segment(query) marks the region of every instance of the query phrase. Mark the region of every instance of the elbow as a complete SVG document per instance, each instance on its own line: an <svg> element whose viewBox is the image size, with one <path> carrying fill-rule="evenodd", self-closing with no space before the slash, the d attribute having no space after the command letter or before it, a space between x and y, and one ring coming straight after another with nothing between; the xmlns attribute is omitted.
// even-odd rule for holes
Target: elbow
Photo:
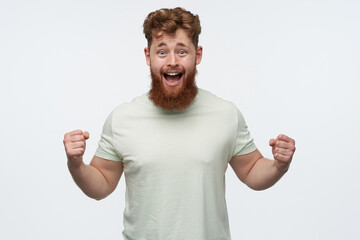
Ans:
<svg viewBox="0 0 360 240"><path fill-rule="evenodd" d="M105 196L91 196L93 197L89 196L87 196L97 201L99 201L104 199L108 196L107 195Z"/></svg>
<svg viewBox="0 0 360 240"><path fill-rule="evenodd" d="M102 200L103 199L104 199L112 193L110 192L106 192L108 193L104 193L104 194L92 197L94 199L98 201Z"/></svg>
<svg viewBox="0 0 360 240"><path fill-rule="evenodd" d="M92 199L99 201L107 197L109 194L105 195L93 194L84 192L86 196Z"/></svg>
<svg viewBox="0 0 360 240"><path fill-rule="evenodd" d="M251 189L257 191L262 191L268 189L269 187L258 186L254 186L246 185Z"/></svg>
<svg viewBox="0 0 360 240"><path fill-rule="evenodd" d="M99 201L105 198L106 197L96 196L95 196L88 194L85 193L86 196L97 201Z"/></svg>
<svg viewBox="0 0 360 240"><path fill-rule="evenodd" d="M94 197L93 199L97 201L99 201L105 198L106 197Z"/></svg>
<svg viewBox="0 0 360 240"><path fill-rule="evenodd" d="M100 191L94 191L88 192L84 191L85 195L89 196L88 197L93 199L99 201L106 198L108 196L113 192L115 188L113 187L109 188L100 189L102 190Z"/></svg>
<svg viewBox="0 0 360 240"><path fill-rule="evenodd" d="M267 189L271 187L273 184L265 182L253 181L244 181L245 184L251 189L257 191L262 191Z"/></svg>
<svg viewBox="0 0 360 240"><path fill-rule="evenodd" d="M257 191L262 191L267 189L273 186L276 182L256 182L252 183L244 183L251 189Z"/></svg>

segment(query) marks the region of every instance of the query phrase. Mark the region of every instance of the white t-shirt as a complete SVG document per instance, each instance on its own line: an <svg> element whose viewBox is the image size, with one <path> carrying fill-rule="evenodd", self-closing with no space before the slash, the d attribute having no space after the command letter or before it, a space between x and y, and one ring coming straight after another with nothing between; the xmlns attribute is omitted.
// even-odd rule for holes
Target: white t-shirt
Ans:
<svg viewBox="0 0 360 240"><path fill-rule="evenodd" d="M105 159L123 162L126 185L126 204L124 212L124 227L123 236L125 240L231 240L225 196L225 172L229 162L233 156L249 153L256 149L243 117L234 104L219 98L204 90L200 89L193 103L183 111L167 111L155 106L146 94L136 98L132 102L119 105L110 115L104 124L103 131L99 145L95 155Z"/></svg>

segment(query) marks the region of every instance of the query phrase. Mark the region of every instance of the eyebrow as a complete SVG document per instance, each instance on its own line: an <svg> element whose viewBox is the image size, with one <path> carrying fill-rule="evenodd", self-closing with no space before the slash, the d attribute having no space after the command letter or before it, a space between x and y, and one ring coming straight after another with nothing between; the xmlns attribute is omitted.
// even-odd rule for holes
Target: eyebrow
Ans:
<svg viewBox="0 0 360 240"><path fill-rule="evenodd" d="M186 47L188 46L183 43L179 42L175 44L177 45L175 46ZM167 46L167 44L163 42L161 42L155 47L160 47Z"/></svg>
<svg viewBox="0 0 360 240"><path fill-rule="evenodd" d="M183 47L187 47L187 45L184 45L186 44L179 42L181 43L178 43L175 45Z"/></svg>
<svg viewBox="0 0 360 240"><path fill-rule="evenodd" d="M162 47L167 45L163 42L159 43L156 47Z"/></svg>

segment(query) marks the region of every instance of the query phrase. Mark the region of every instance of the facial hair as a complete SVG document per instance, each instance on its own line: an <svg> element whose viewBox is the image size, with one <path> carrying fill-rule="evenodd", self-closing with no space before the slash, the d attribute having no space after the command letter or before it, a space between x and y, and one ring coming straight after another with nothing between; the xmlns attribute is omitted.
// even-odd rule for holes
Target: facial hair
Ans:
<svg viewBox="0 0 360 240"><path fill-rule="evenodd" d="M183 75L183 81L181 84L180 89L176 89L176 91L170 91L165 88L162 78L164 73L168 71L161 71L160 77L155 73L154 73L150 67L152 81L151 88L149 93L149 97L153 102L157 106L162 108L166 110L183 110L187 108L193 101L197 95L198 89L195 82L195 77L197 73L196 64L192 71L187 74Z"/></svg>

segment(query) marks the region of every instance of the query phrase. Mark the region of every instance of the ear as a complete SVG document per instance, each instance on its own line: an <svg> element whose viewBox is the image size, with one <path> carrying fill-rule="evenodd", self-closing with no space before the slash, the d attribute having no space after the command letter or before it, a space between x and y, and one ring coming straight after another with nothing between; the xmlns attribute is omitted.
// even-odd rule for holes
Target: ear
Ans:
<svg viewBox="0 0 360 240"><path fill-rule="evenodd" d="M200 64L202 58L202 54L203 50L202 46L198 46L196 50L196 65Z"/></svg>
<svg viewBox="0 0 360 240"><path fill-rule="evenodd" d="M150 56L150 52L148 48L146 46L144 49L144 52L146 60L147 65L150 66L151 64Z"/></svg>

